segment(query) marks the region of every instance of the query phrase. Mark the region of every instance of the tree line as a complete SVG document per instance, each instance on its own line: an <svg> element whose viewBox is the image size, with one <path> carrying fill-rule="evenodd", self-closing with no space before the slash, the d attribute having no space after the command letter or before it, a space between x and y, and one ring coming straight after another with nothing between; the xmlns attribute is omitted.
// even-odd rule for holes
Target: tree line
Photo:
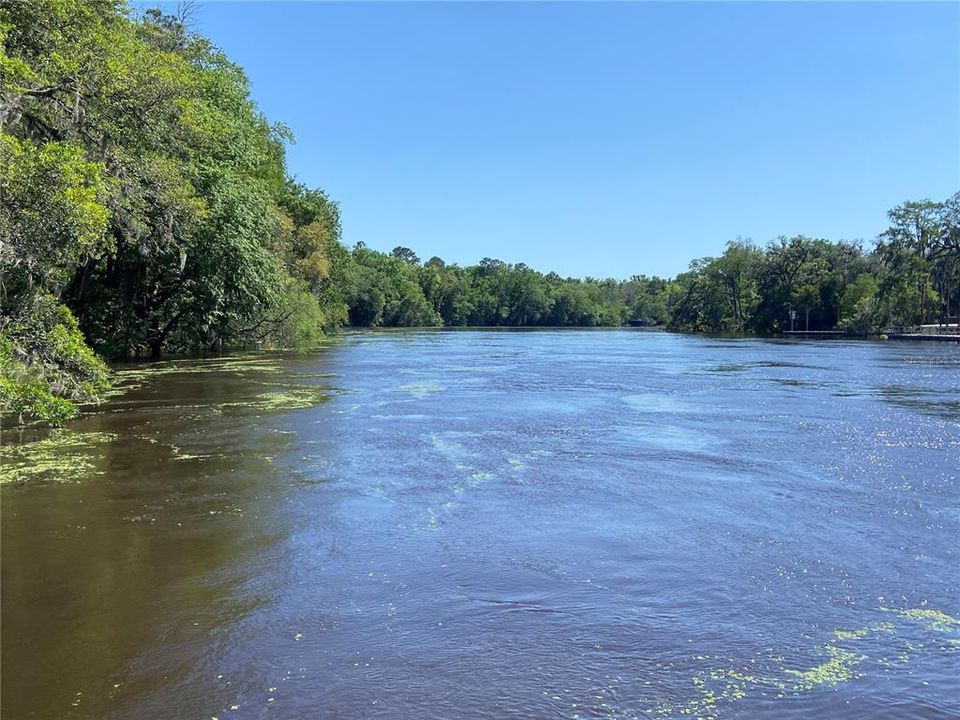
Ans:
<svg viewBox="0 0 960 720"><path fill-rule="evenodd" d="M890 227L873 248L802 237L775 240L763 249L742 240L729 243L720 257L699 259L675 279L635 276L627 280L566 278L489 258L466 268L435 257L423 262L407 247L387 253L341 243L339 206L321 190L298 183L286 169L285 154L293 138L288 128L265 118L252 101L247 75L206 38L190 29L187 16L150 10L137 14L121 0L5 0L0 6L0 404L6 419L61 422L76 414L79 404L101 399L109 383L105 360L250 346L307 348L341 327L466 326L618 326L628 322L685 331L773 333L785 329L791 309L809 318L810 328L871 332L890 324L914 324L950 318L960 304L960 195L941 202L907 202L890 212Z"/></svg>
<svg viewBox="0 0 960 720"><path fill-rule="evenodd" d="M350 324L362 326L618 326L628 323L689 332L775 334L789 329L840 330L859 335L878 333L887 327L955 322L960 305L960 193L942 202L905 202L888 212L890 226L868 250L861 243L832 241L801 236L777 238L762 248L747 239L728 242L722 255L694 260L687 271L673 278L634 276L627 280L562 278L555 273L542 274L522 264L511 265L488 257L472 266L449 265L436 256L423 263L410 248L398 247L390 254L372 251L361 244L342 256L338 286L347 305Z"/></svg>
<svg viewBox="0 0 960 720"><path fill-rule="evenodd" d="M790 329L841 330L857 335L876 334L889 327L955 322L960 304L960 192L942 202L906 202L888 211L889 226L868 250L861 243L835 242L801 236L777 239L761 249L749 241L730 241L722 255L693 261L689 270L673 279L665 292L666 326L676 330L770 334Z"/></svg>

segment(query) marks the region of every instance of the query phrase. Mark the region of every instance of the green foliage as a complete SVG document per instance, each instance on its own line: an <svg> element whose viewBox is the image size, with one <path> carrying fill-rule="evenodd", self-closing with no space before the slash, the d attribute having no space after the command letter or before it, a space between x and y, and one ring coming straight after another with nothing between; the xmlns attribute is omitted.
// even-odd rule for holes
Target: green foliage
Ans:
<svg viewBox="0 0 960 720"><path fill-rule="evenodd" d="M845 319L857 315L866 303L874 304L879 287L875 279L871 274L865 272L857 276L855 280L846 286L841 299L841 317Z"/></svg>
<svg viewBox="0 0 960 720"><path fill-rule="evenodd" d="M395 253L388 255L357 246L351 254L351 269L344 276L345 292L350 308L350 320L352 324L364 326L397 326L408 327L441 325L441 319L425 295L419 282L420 266L409 257L403 257Z"/></svg>
<svg viewBox="0 0 960 720"><path fill-rule="evenodd" d="M762 250L744 241L729 243L723 256L694 261L689 272L679 276L667 291L670 328L689 331L773 333L791 329L791 310L794 314L793 328L797 329L824 330L835 329L844 315L843 301L847 298L849 311L867 292L862 279L857 289L848 293L847 288L860 276L870 277L875 261L857 245L797 236L793 238L779 238Z"/></svg>
<svg viewBox="0 0 960 720"><path fill-rule="evenodd" d="M667 306L669 282L660 278L650 278L641 275L633 277L626 285L626 302L630 309L629 314L629 319L642 326L656 326L665 325L671 318Z"/></svg>
<svg viewBox="0 0 960 720"><path fill-rule="evenodd" d="M94 402L102 398L109 385L109 369L85 343L72 312L49 294L41 291L34 294L16 316L5 316L0 325L0 408L5 418L15 422L36 421L59 424L76 415L80 403Z"/></svg>
<svg viewBox="0 0 960 720"><path fill-rule="evenodd" d="M315 296L323 318L322 330L334 331L348 323L348 307L343 295L343 273L349 258L346 250L340 243L340 208L320 190L310 189L287 180L280 195L275 235L272 246L290 276L303 281L308 289Z"/></svg>
<svg viewBox="0 0 960 720"><path fill-rule="evenodd" d="M880 333L885 325L885 315L878 306L875 296L869 296L857 303L849 315L845 315L837 327L851 335L862 336Z"/></svg>
<svg viewBox="0 0 960 720"><path fill-rule="evenodd" d="M960 305L960 194L943 203L908 203L890 214L895 226L881 237L876 250L870 253L857 244L805 237L779 238L762 248L740 238L727 244L722 256L693 260L688 271L671 280L635 276L626 281L563 278L487 257L474 266L462 267L434 257L422 265L414 251L397 246L390 254L373 251L362 244L336 258L330 273L348 309L349 323L356 326L616 326L626 323L692 332L772 334L792 328L803 330L844 330L856 334L878 333L890 322L928 322L939 303L939 317L950 317ZM923 240L912 240L911 227Z"/></svg>
<svg viewBox="0 0 960 720"><path fill-rule="evenodd" d="M348 308L335 282L332 260L347 253L339 243L339 210L321 191L305 188L290 181L284 166L285 143L292 139L286 127L269 124L253 104L246 75L207 39L190 31L178 20L153 9L137 16L120 0L37 0L0 4L0 266L2 322L15 348L3 377L6 395L31 414L61 420L72 411L54 398L85 402L92 393L55 389L57 361L66 380L77 373L67 360L79 358L84 336L93 347L110 357L197 350L257 340L280 346L315 345L320 333L344 324ZM56 330L25 345L18 329L38 311L36 297L52 297L72 309L66 336ZM34 354L66 344L41 363Z"/></svg>
<svg viewBox="0 0 960 720"><path fill-rule="evenodd" d="M522 264L513 265L487 258L474 266L463 267L445 262L436 256L421 266L415 252L400 246L389 254L378 252L359 244L349 255L339 259L335 265L341 271L336 281L349 307L349 324L366 327L463 326L615 326L624 323L628 313L623 284L612 280L561 279L555 274L544 275Z"/></svg>
<svg viewBox="0 0 960 720"><path fill-rule="evenodd" d="M955 315L960 303L960 192L944 202L939 203L928 200L904 203L889 211L890 227L881 235L876 251L883 265L879 274L880 302L890 323L897 326L921 324L945 320Z"/></svg>
<svg viewBox="0 0 960 720"><path fill-rule="evenodd" d="M2 115L4 173L0 178L4 192L0 229L17 243L4 243L6 257L22 277L6 291L14 296L38 283L59 294L73 310L92 345L112 357L197 349L215 344L243 342L252 324L272 325L285 310L291 278L304 280L320 306L333 305L326 328L346 316L346 306L330 287L330 246L339 242L339 212L323 193L294 185L286 176L283 144L291 139L286 127L269 124L251 101L247 76L207 39L189 31L175 18L153 9L138 17L120 3L103 0L39 0L5 5L0 12L0 30L3 34L4 100Z"/></svg>
<svg viewBox="0 0 960 720"><path fill-rule="evenodd" d="M309 350L318 346L324 336L324 328L328 324L316 295L312 292L304 281L290 278L271 314L263 318L251 328L243 333L244 339L264 342L274 347L302 350Z"/></svg>
<svg viewBox="0 0 960 720"><path fill-rule="evenodd" d="M56 292L71 279L77 265L87 260L103 256L110 248L110 240L105 233L110 213L104 203L107 185L103 177L103 165L86 161L82 147L66 142L38 143L28 139L21 140L5 133L0 136L0 222L0 270L3 274L6 292L13 294L32 292L34 286Z"/></svg>

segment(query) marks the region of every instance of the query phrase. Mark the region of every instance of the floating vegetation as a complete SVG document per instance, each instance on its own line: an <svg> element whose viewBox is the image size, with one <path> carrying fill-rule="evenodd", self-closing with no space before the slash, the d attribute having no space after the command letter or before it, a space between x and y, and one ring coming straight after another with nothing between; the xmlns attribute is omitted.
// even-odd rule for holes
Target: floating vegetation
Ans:
<svg viewBox="0 0 960 720"><path fill-rule="evenodd" d="M254 356L242 356L221 358L177 360L117 368L115 372L118 379L128 381L139 381L162 375L177 374L193 374L230 372L240 374L248 372L269 373L281 373L282 369L279 357L258 355Z"/></svg>
<svg viewBox="0 0 960 720"><path fill-rule="evenodd" d="M733 668L721 668L702 672L692 678L695 696L682 703L661 702L646 712L657 717L692 717L701 720L719 720L723 706L754 696L780 698L835 688L866 675L870 663L886 669L907 663L920 649L934 644L902 639L891 648L890 644L900 628L893 622L878 622L859 629L838 629L833 631L834 639L821 646L826 659L821 663L805 669L782 667L783 657L767 657L771 669L765 673L749 672ZM922 624L927 631L960 633L960 618L935 609L921 608L902 610L880 607L880 611L895 613L902 619ZM886 657L872 657L860 648L841 647L879 640L882 635L888 638L882 642L894 652L895 662ZM960 646L960 638L949 638L942 642L942 647L952 649Z"/></svg>
<svg viewBox="0 0 960 720"><path fill-rule="evenodd" d="M253 400L245 402L226 403L223 407L243 407L265 412L301 409L309 408L327 401L331 396L329 388L318 386L290 387L282 390L262 393Z"/></svg>
<svg viewBox="0 0 960 720"><path fill-rule="evenodd" d="M863 639L872 633L896 633L896 626L891 623L884 622L882 623L875 623L867 627L855 630L845 630L839 629L834 631L835 638L839 641Z"/></svg>
<svg viewBox="0 0 960 720"><path fill-rule="evenodd" d="M704 720L717 720L720 705L737 701L746 697L748 686L759 686L766 683L761 678L733 669L722 669L692 677L692 683L698 696L679 706L675 706L668 703L661 703L649 712L659 717L689 716Z"/></svg>
<svg viewBox="0 0 960 720"><path fill-rule="evenodd" d="M853 640L862 638L869 634L869 628L863 628L853 631L839 630L835 630L834 634L837 640Z"/></svg>
<svg viewBox="0 0 960 720"><path fill-rule="evenodd" d="M798 691L810 690L822 685L834 687L839 683L848 681L857 676L855 670L863 661L867 659L865 655L859 655L827 643L825 650L829 656L826 661L814 667L804 671L789 669L785 670L786 673L799 678L794 689Z"/></svg>
<svg viewBox="0 0 960 720"><path fill-rule="evenodd" d="M72 482L106 474L104 447L120 436L109 432L81 432L59 428L40 439L21 443L4 443L0 450L0 483L4 484L40 480L59 482ZM274 384L274 389L232 402L180 406L180 408L201 409L206 413L192 415L182 414L181 418L202 419L207 413L220 414L229 409L261 414L310 408L327 401L332 397L333 392L328 386L308 385L279 388ZM162 443L170 447L170 460L192 461L214 457L208 453L186 452L174 444ZM135 435L136 440L156 445L160 441L146 434ZM268 463L273 457L262 456Z"/></svg>
<svg viewBox="0 0 960 720"><path fill-rule="evenodd" d="M299 386L264 392L248 399L205 405L184 405L180 408L208 408L215 414L220 414L229 409L252 410L256 412L279 412L288 410L305 409L316 406L329 400L332 396L334 391L330 388L325 386Z"/></svg>
<svg viewBox="0 0 960 720"><path fill-rule="evenodd" d="M921 608L898 611L900 616L911 620L922 622L928 629L939 632L943 632L960 631L960 617L953 616L938 610Z"/></svg>
<svg viewBox="0 0 960 720"><path fill-rule="evenodd" d="M228 402L213 406L216 413L227 407L249 406L257 410L275 410L300 409L313 406L326 399L329 393L322 393L323 397L318 397L317 386L297 384L297 380L304 378L327 377L329 373L306 374L289 372L285 369L281 356L265 356L259 353L255 355L200 359L176 360L116 368L114 372L116 381L106 397L122 396L131 391L141 388L152 380L169 375L192 375L215 374L240 378L244 383L265 385L276 388L287 377L293 382L290 388L263 394L253 401ZM199 405L190 407L206 407Z"/></svg>
<svg viewBox="0 0 960 720"><path fill-rule="evenodd" d="M19 444L6 444L0 447L0 484L38 480L46 480L58 482L73 482L87 476L105 474L105 470L98 468L98 463L104 456L100 450L116 438L117 434L101 432L77 432L59 428L43 439Z"/></svg>

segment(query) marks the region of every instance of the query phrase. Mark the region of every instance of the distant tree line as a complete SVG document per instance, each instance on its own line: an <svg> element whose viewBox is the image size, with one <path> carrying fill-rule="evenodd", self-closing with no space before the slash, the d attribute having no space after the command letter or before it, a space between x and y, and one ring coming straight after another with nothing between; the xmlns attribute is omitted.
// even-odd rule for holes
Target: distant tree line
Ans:
<svg viewBox="0 0 960 720"><path fill-rule="evenodd" d="M341 274L340 287L347 305L350 324L356 326L613 326L622 324L627 316L626 293L629 285L613 280L562 278L555 273L543 274L521 264L512 265L487 257L474 266L449 265L436 256L422 264L411 249L399 247L389 254L375 251L360 244L345 259L345 269Z"/></svg>
<svg viewBox="0 0 960 720"><path fill-rule="evenodd" d="M28 0L0 2L0 406L5 420L61 422L76 414L79 404L100 399L110 384L104 360L247 346L307 348L340 327L465 326L616 326L629 322L686 331L773 333L787 328L791 308L813 329L842 328L862 334L893 324L913 324L947 319L960 307L960 201L905 203L890 212L890 226L873 249L801 237L778 240L761 249L745 241L730 242L721 256L694 261L689 271L671 279L635 276L627 280L566 278L489 258L464 268L435 257L423 262L407 247L387 253L341 244L339 207L323 191L297 183L286 170L285 153L292 136L285 126L271 123L255 108L246 74L207 39L189 29L188 17L151 10L136 14L121 0Z"/></svg>
<svg viewBox="0 0 960 720"><path fill-rule="evenodd" d="M960 192L942 202L905 202L888 212L890 226L869 250L858 243L834 242L800 236L777 239L761 249L747 240L730 242L721 256L698 259L666 286L666 327L685 331L773 333L790 329L793 310L796 329L825 330L839 329L861 335L879 332L886 327L955 322L960 305Z"/></svg>
<svg viewBox="0 0 960 720"><path fill-rule="evenodd" d="M339 258L336 284L353 326L616 326L628 323L691 332L771 334L791 329L842 330L859 335L879 332L886 327L953 322L960 308L960 192L944 202L907 202L889 211L890 226L869 250L859 243L837 242L800 236L776 239L762 248L745 239L728 242L722 255L694 260L687 271L671 279L636 275L627 280L562 278L555 273L544 274L521 264L512 265L486 257L474 266L449 265L436 256L423 263L410 248L398 247L388 254L371 250L361 244Z"/></svg>

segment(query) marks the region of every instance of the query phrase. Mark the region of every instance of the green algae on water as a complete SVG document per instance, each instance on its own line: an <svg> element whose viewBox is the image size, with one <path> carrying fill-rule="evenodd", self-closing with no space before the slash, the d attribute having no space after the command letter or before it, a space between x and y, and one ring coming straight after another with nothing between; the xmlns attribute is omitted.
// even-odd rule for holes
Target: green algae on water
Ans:
<svg viewBox="0 0 960 720"><path fill-rule="evenodd" d="M111 398L125 395L128 391L141 388L144 383L161 376L180 374L194 375L211 373L228 374L245 377L252 373L274 376L283 372L279 358L272 356L257 355L253 356L221 357L215 358L165 361L114 368L114 384L104 397Z"/></svg>
<svg viewBox="0 0 960 720"><path fill-rule="evenodd" d="M47 480L57 482L75 482L91 476L105 474L105 470L98 468L98 461L104 456L100 450L116 438L117 434L102 432L82 432L60 429L53 432L43 439L19 444L6 444L0 448L0 484L39 480Z"/></svg>
<svg viewBox="0 0 960 720"><path fill-rule="evenodd" d="M953 616L939 610L931 609L916 608L916 609L903 610L898 613L901 617L921 622L929 629L934 631L943 632L960 631L960 617Z"/></svg>
<svg viewBox="0 0 960 720"><path fill-rule="evenodd" d="M220 403L212 406L215 412L221 413L226 409L252 410L258 412L280 412L290 410L305 409L313 407L329 400L331 396L331 389L325 386L299 386L261 393L253 398L244 400Z"/></svg>
<svg viewBox="0 0 960 720"><path fill-rule="evenodd" d="M307 386L288 388L283 390L263 393L251 402L237 404L261 411L279 411L309 408L329 400L330 394L327 388L316 386Z"/></svg>
<svg viewBox="0 0 960 720"><path fill-rule="evenodd" d="M791 669L782 667L785 659L778 655L767 657L768 668L765 672L718 668L702 671L692 678L695 694L682 703L661 702L646 711L650 715L661 717L690 717L702 720L720 720L725 707L756 695L777 699L830 689L863 676L871 657L839 645L855 645L859 649L866 643L890 643L900 630L894 622L876 622L858 629L838 629L833 631L834 639L820 647L826 657L825 661L806 669ZM960 620L940 611L921 609L910 611L879 608L883 611L894 613L906 620L918 621L929 631L960 629ZM916 645L908 641L900 648L896 661L892 662L886 657L875 657L872 662L887 669L909 661L925 644ZM959 640L945 640L944 647L955 647ZM709 659L703 656L695 656L696 660Z"/></svg>
<svg viewBox="0 0 960 720"><path fill-rule="evenodd" d="M787 674L798 678L795 687L796 691L810 690L820 686L828 686L833 687L842 682L846 682L858 676L855 669L867 658L863 655L859 655L844 649L828 644L825 649L829 657L826 661L812 668L802 671L789 669L785 670Z"/></svg>
<svg viewBox="0 0 960 720"><path fill-rule="evenodd" d="M895 613L902 618L922 623L927 629L939 632L960 632L960 617L949 614L940 610L929 608L923 608L897 609L882 605L879 609L884 612Z"/></svg>
<svg viewBox="0 0 960 720"><path fill-rule="evenodd" d="M833 632L837 640L852 640L861 639L867 636L870 632L869 628L861 628L861 629L850 631L838 629Z"/></svg>
<svg viewBox="0 0 960 720"><path fill-rule="evenodd" d="M700 720L717 720L721 715L723 706L738 702L746 698L749 690L758 691L764 694L774 692L777 697L782 697L786 686L774 678L762 677L750 672L733 668L725 668L711 670L693 677L692 682L697 696L679 705L663 702L647 712L662 717L691 717Z"/></svg>
<svg viewBox="0 0 960 720"><path fill-rule="evenodd" d="M866 627L853 630L846 630L840 629L834 630L834 634L836 641L853 641L863 639L871 635L880 633L893 634L897 631L896 627L893 623L885 622L879 622Z"/></svg>
<svg viewBox="0 0 960 720"><path fill-rule="evenodd" d="M239 357L227 358L179 360L146 364L133 367L122 367L115 370L118 379L135 381L163 375L178 374L194 374L231 372L237 374L252 372L276 374L282 372L279 357L259 356L251 357Z"/></svg>

